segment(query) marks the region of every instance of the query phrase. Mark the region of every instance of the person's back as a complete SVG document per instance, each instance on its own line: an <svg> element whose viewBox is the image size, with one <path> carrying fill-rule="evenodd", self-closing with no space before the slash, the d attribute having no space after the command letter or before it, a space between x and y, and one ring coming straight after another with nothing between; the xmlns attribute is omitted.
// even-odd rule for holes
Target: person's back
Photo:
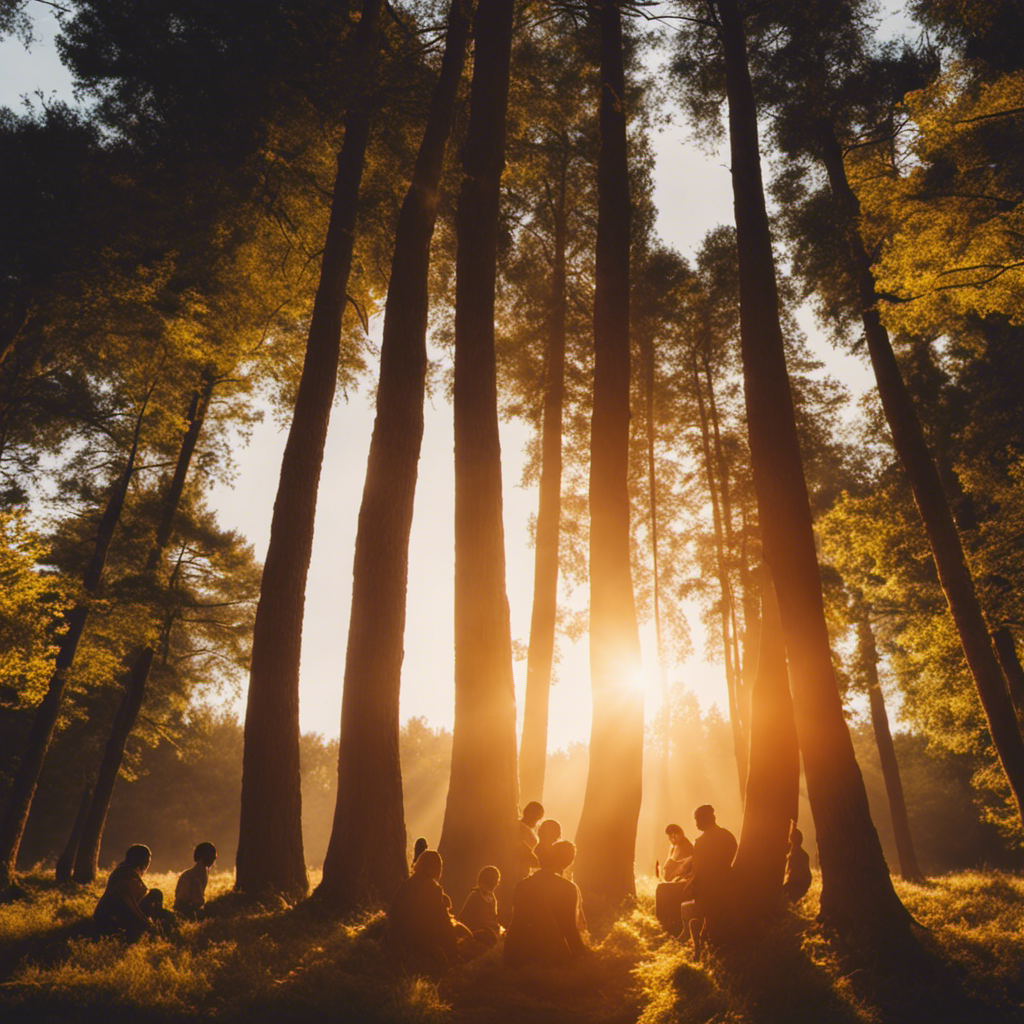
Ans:
<svg viewBox="0 0 1024 1024"><path fill-rule="evenodd" d="M786 864L783 890L789 899L795 901L801 899L809 890L812 880L809 856L802 846L802 833L794 826L791 830L790 839L791 843Z"/></svg>
<svg viewBox="0 0 1024 1024"><path fill-rule="evenodd" d="M730 885L731 873L731 866L737 850L737 841L731 832L716 823L707 828L694 842L692 865L693 877L692 893L699 900L717 900Z"/></svg>
<svg viewBox="0 0 1024 1024"><path fill-rule="evenodd" d="M456 951L457 935L439 879L441 871L440 858L435 851L428 850L417 859L417 870L402 883L388 910L388 921L390 937L405 963L410 969L436 973L444 972Z"/></svg>
<svg viewBox="0 0 1024 1024"><path fill-rule="evenodd" d="M175 911L185 917L195 918L206 904L206 891L209 881L210 869L217 858L217 852L212 843L203 842L196 847L194 853L194 865L182 872L177 881L175 891Z"/></svg>

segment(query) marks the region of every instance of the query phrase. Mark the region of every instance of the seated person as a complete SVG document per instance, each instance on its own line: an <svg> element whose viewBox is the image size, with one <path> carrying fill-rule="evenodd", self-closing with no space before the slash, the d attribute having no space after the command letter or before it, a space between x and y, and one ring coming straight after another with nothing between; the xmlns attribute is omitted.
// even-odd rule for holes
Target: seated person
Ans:
<svg viewBox="0 0 1024 1024"><path fill-rule="evenodd" d="M488 947L495 945L503 930L498 921L497 905L495 890L500 880L500 872L495 866L486 866L480 870L476 887L470 892L458 916L458 920L470 930L474 939Z"/></svg>
<svg viewBox="0 0 1024 1024"><path fill-rule="evenodd" d="M680 906L681 923L686 926L693 941L696 955L700 956L709 921L712 929L727 916L731 897L731 865L737 849L737 843L732 833L717 824L713 807L701 804L694 813L696 827L701 833L694 843L691 878L684 885L685 902Z"/></svg>
<svg viewBox="0 0 1024 1024"><path fill-rule="evenodd" d="M543 867L555 843L561 839L561 827L559 822L550 818L542 821L537 828L538 842L535 848L534 852L538 862L538 866Z"/></svg>
<svg viewBox="0 0 1024 1024"><path fill-rule="evenodd" d="M163 893L157 889L148 889L142 877L151 863L151 851L146 845L138 844L129 847L122 862L111 872L104 891L94 911L93 921L104 934L122 933L132 942L147 932L157 930L163 918Z"/></svg>
<svg viewBox="0 0 1024 1024"><path fill-rule="evenodd" d="M544 808L538 801L531 801L523 809L519 823L520 841L517 877L524 877L538 864L535 852L539 839L536 830L537 825L544 815Z"/></svg>
<svg viewBox="0 0 1024 1024"><path fill-rule="evenodd" d="M680 907L686 897L684 883L689 880L692 864L693 844L687 839L681 826L672 822L666 827L665 832L670 841L670 849L662 871L663 882L657 885L655 893L657 918L664 928L672 934L678 935L681 930Z"/></svg>
<svg viewBox="0 0 1024 1024"><path fill-rule="evenodd" d="M400 886L388 910L387 916L390 941L408 969L435 975L443 974L456 958L459 932L449 910L450 903L440 884L443 865L440 855L435 851L426 849L416 860L413 872Z"/></svg>
<svg viewBox="0 0 1024 1024"><path fill-rule="evenodd" d="M194 853L194 865L179 876L176 884L174 909L179 915L191 920L197 919L206 902L205 893L208 885L210 869L217 858L217 851L212 843L202 842L196 846Z"/></svg>
<svg viewBox="0 0 1024 1024"><path fill-rule="evenodd" d="M428 843L425 837L420 837L415 840L411 864L413 868L417 859L428 847Z"/></svg>
<svg viewBox="0 0 1024 1024"><path fill-rule="evenodd" d="M812 880L809 857L808 853L802 847L803 836L801 831L794 822L791 826L790 835L790 847L786 863L783 890L788 898L794 902L802 898L809 890Z"/></svg>
<svg viewBox="0 0 1024 1024"><path fill-rule="evenodd" d="M548 864L516 884L512 899L512 917L506 935L503 957L507 967L519 967L527 965L560 966L587 951L580 933L578 915L581 899L578 887L561 875L575 860L575 845L563 840L553 846Z"/></svg>

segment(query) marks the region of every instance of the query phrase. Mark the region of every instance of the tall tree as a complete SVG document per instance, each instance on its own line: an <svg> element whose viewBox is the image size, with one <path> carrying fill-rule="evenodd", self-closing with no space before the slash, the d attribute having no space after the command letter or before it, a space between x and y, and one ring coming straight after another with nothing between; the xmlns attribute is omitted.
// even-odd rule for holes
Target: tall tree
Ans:
<svg viewBox="0 0 1024 1024"><path fill-rule="evenodd" d="M633 859L640 803L643 738L643 689L639 682L640 654L630 559L630 516L628 482L630 374L630 201L622 24L617 0L603 0L592 12L600 49L600 151L598 165L598 222L594 303L595 358L590 481L590 648L593 709L588 777L577 838L580 851L574 875L583 890L614 902L635 893Z"/></svg>
<svg viewBox="0 0 1024 1024"><path fill-rule="evenodd" d="M246 711L236 888L246 893L271 889L292 895L303 895L309 888L302 840L298 705L298 683L305 590L312 545L320 470L339 365L342 320L352 259L359 190L369 138L371 110L369 95L378 47L381 0L364 0L360 21L352 41L355 78L364 86L352 99L345 121L344 141L338 156L330 215L302 373L282 465L254 630L251 671Z"/></svg>
<svg viewBox="0 0 1024 1024"><path fill-rule="evenodd" d="M455 450L455 709L451 774L439 851L447 863L446 880L457 898L471 887L481 864L494 863L508 880L512 878L518 840L515 701L512 668L509 610L505 589L505 561L494 333L495 291L500 185L504 162L513 14L513 0L482 0L477 9L469 121L463 153L463 173L456 218L457 233L454 390Z"/></svg>
<svg viewBox="0 0 1024 1024"><path fill-rule="evenodd" d="M470 0L453 0L449 12L444 53L412 179L399 216L384 319L377 407L356 539L352 606L346 662L338 768L339 784L332 831L317 895L339 907L388 898L407 874L406 843L399 744L399 698L403 657L409 539L423 429L430 246L438 210L441 175L463 68L471 14Z"/></svg>

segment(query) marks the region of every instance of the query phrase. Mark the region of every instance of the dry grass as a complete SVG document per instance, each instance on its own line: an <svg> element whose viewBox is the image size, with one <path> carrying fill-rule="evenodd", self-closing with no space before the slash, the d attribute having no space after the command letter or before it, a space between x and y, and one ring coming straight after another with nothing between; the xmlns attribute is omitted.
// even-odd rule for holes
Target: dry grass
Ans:
<svg viewBox="0 0 1024 1024"><path fill-rule="evenodd" d="M217 872L210 881L218 913L197 924L183 924L178 935L126 946L115 940L88 937L86 922L101 887L62 890L38 874L25 880L32 900L0 907L0 1016L5 1022L184 1021L199 1018L256 1024L319 1021L497 1024L632 1024L727 1022L762 1024L984 1021L1024 1021L1024 879L1002 873L969 873L941 878L922 886L899 885L901 896L928 932L919 962L898 968L844 952L813 922L814 892L755 943L694 962L691 950L662 933L653 919L650 891L592 942L594 954L568 971L505 971L497 949L438 982L393 972L384 951L382 914L339 923L324 917L309 905L251 907L230 896L231 875ZM172 891L174 876L155 876L149 883Z"/></svg>

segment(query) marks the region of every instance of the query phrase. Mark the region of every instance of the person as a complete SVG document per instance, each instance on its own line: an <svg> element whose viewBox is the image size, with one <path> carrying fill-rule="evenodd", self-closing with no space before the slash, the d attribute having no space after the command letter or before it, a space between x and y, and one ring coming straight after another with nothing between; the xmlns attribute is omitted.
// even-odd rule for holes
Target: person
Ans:
<svg viewBox="0 0 1024 1024"><path fill-rule="evenodd" d="M548 864L517 883L512 896L512 917L506 933L503 958L506 965L513 968L529 965L560 966L585 953L586 946L580 933L578 917L581 900L579 888L561 874L574 862L576 849L570 841L560 841L553 845Z"/></svg>
<svg viewBox="0 0 1024 1024"><path fill-rule="evenodd" d="M664 828L670 842L670 849L663 868L662 875L663 881L655 887L655 909L657 919L667 931L674 935L678 935L682 928L680 909L686 898L686 889L685 884L689 879L692 868L693 844L687 839L681 826L673 822Z"/></svg>
<svg viewBox="0 0 1024 1024"><path fill-rule="evenodd" d="M158 930L164 916L162 890L148 888L143 877L151 862L152 855L148 846L136 844L129 847L122 862L111 872L104 891L94 911L93 920L103 934L123 934L131 941L136 941L145 933Z"/></svg>
<svg viewBox="0 0 1024 1024"><path fill-rule="evenodd" d="M496 944L502 932L498 917L495 890L500 880L500 871L495 866L485 866L478 874L477 885L469 894L458 916L458 920L469 929L476 941L488 947Z"/></svg>
<svg viewBox="0 0 1024 1024"><path fill-rule="evenodd" d="M519 859L520 863L519 877L523 877L528 874L531 869L537 866L537 860L535 852L539 839L536 829L538 822L544 817L544 807L537 801L530 801L523 809L519 823L520 839Z"/></svg>
<svg viewBox="0 0 1024 1024"><path fill-rule="evenodd" d="M561 824L555 819L547 818L542 821L537 828L538 842L535 848L534 852L538 862L538 866L543 867L551 852L553 845L561 839Z"/></svg>
<svg viewBox="0 0 1024 1024"><path fill-rule="evenodd" d="M809 890L812 880L809 856L802 846L803 834L793 821L790 831L790 846L786 863L783 889L788 898L794 902L802 898Z"/></svg>
<svg viewBox="0 0 1024 1024"><path fill-rule="evenodd" d="M691 875L684 888L684 901L679 909L683 927L688 929L694 944L695 955L699 958L709 929L713 931L728 915L731 892L731 865L737 849L737 842L732 833L717 824L713 806L705 804L698 807L694 813L695 824L700 833L693 845Z"/></svg>
<svg viewBox="0 0 1024 1024"><path fill-rule="evenodd" d="M457 956L459 932L449 910L450 903L440 883L443 866L442 859L436 851L427 849L415 861L412 874L400 886L387 912L389 941L407 968L436 976L445 973Z"/></svg>
<svg viewBox="0 0 1024 1024"><path fill-rule="evenodd" d="M176 883L174 908L177 915L196 921L206 902L205 895L209 880L210 869L217 858L216 846L209 842L202 842L194 849L194 866L181 873Z"/></svg>
<svg viewBox="0 0 1024 1024"><path fill-rule="evenodd" d="M422 837L417 838L414 845L411 865L414 870L416 860L428 847L428 843L426 838L421 836Z"/></svg>

